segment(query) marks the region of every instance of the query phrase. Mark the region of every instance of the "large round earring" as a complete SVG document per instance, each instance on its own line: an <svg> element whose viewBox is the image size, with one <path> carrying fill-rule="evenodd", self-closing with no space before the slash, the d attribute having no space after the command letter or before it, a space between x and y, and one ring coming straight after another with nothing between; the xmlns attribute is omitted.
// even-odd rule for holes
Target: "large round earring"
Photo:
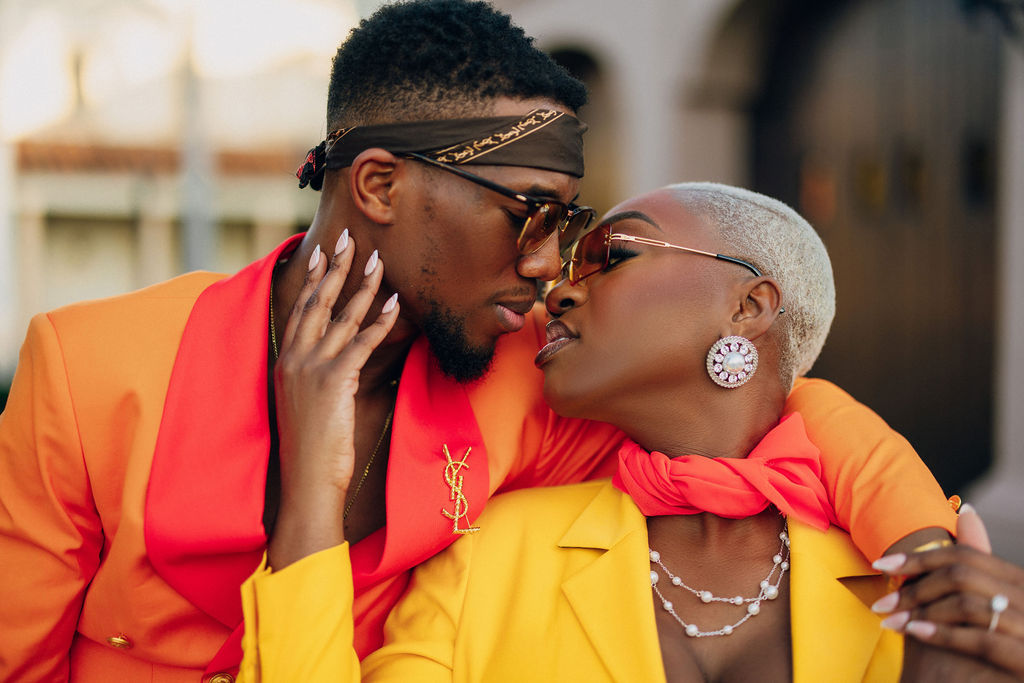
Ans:
<svg viewBox="0 0 1024 683"><path fill-rule="evenodd" d="M755 346L751 341L741 336L728 336L717 341L710 349L707 356L706 365L709 376L718 385L725 388L736 388L748 382L757 369L758 361L758 354Z"/></svg>

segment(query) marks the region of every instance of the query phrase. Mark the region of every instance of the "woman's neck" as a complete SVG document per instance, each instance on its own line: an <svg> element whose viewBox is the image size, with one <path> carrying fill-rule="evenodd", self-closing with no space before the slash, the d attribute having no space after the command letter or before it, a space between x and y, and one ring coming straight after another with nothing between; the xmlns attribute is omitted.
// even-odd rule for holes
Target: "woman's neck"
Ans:
<svg viewBox="0 0 1024 683"><path fill-rule="evenodd" d="M634 403L629 411L620 412L614 423L646 450L662 452L671 458L686 455L739 458L745 457L779 421L785 404L785 394L781 391L760 390L749 385L735 390L716 390L699 397L691 391L675 391L671 396L651 397L641 405Z"/></svg>
<svg viewBox="0 0 1024 683"><path fill-rule="evenodd" d="M778 533L783 529L784 521L776 508L770 506L760 513L741 519L724 518L710 513L702 513L690 515L666 515L649 517L647 522L653 548L656 539L675 547L692 548L702 548L702 552L714 554L720 553L734 559L742 557L764 555L761 546L769 549L777 547Z"/></svg>

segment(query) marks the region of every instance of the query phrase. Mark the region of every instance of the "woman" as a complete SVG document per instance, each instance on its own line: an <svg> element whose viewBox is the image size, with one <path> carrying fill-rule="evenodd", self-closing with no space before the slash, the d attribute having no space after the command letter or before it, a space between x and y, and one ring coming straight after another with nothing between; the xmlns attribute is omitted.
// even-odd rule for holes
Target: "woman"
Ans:
<svg viewBox="0 0 1024 683"><path fill-rule="evenodd" d="M872 569L837 526L821 481L816 449L806 439L799 414L779 420L792 380L809 369L824 342L833 314L832 272L824 248L810 226L787 207L766 197L724 186L687 183L626 201L575 245L563 281L548 294L547 304L555 319L536 361L545 373L545 396L558 414L608 421L630 435L614 480L517 493L493 501L475 524L482 528L418 569L409 592L388 621L386 645L359 664L350 650L351 625L336 576L346 564L341 546L316 554L262 588L260 575L243 587L248 632L245 674L271 679L315 675L383 680L897 680L903 641L895 632L882 629L874 610L893 613L889 625L970 655L985 656L992 671L1024 676L1021 571L989 557L954 547L884 560L881 567L905 574L930 573L891 596L885 579ZM394 304L351 345L352 381L357 381L361 353L384 337L396 313ZM274 621L311 591L320 594L321 613L299 612L296 624ZM310 524L337 524L316 514L311 504ZM335 477L347 487L351 465Z"/></svg>

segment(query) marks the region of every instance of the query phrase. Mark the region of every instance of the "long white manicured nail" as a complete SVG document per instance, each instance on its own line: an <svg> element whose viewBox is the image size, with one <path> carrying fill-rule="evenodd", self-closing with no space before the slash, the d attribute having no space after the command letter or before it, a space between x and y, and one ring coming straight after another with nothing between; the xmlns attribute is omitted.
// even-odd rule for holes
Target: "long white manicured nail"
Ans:
<svg viewBox="0 0 1024 683"><path fill-rule="evenodd" d="M921 639L928 639L935 635L937 628L934 623L927 621L910 621L905 627L905 632Z"/></svg>
<svg viewBox="0 0 1024 683"><path fill-rule="evenodd" d="M876 613L888 613L893 611L899 603L899 592L897 591L889 594L879 599L871 606L871 610Z"/></svg>
<svg viewBox="0 0 1024 683"><path fill-rule="evenodd" d="M897 570L905 564L906 560L906 555L902 553L895 554L883 557L875 561L871 566L875 569L883 572L890 573Z"/></svg>
<svg viewBox="0 0 1024 683"><path fill-rule="evenodd" d="M309 270L312 271L318 264L320 259L321 251L320 246L317 244L310 258L309 265Z"/></svg>
<svg viewBox="0 0 1024 683"><path fill-rule="evenodd" d="M334 252L335 255L339 254L347 248L349 241L349 231L346 227L342 232L337 241Z"/></svg>
<svg viewBox="0 0 1024 683"><path fill-rule="evenodd" d="M390 296L386 301L382 308L382 314L386 314L392 311L397 304L398 294L397 292Z"/></svg>
<svg viewBox="0 0 1024 683"><path fill-rule="evenodd" d="M368 260L364 269L364 276L369 276L373 271L376 267L379 259L377 250L374 250Z"/></svg>
<svg viewBox="0 0 1024 683"><path fill-rule="evenodd" d="M909 621L910 615L910 611L900 611L893 614L881 621L880 625L884 628L895 631L901 631Z"/></svg>

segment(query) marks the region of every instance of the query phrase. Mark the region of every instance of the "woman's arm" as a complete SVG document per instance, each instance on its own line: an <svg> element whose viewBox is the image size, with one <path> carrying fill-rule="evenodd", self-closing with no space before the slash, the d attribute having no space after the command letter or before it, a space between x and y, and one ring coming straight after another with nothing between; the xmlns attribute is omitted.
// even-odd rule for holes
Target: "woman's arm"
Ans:
<svg viewBox="0 0 1024 683"><path fill-rule="evenodd" d="M354 247L341 239L330 264L316 248L305 280L286 325L274 374L275 402L280 440L281 504L263 565L242 587L245 627L242 678L249 681L312 681L359 680L359 661L353 647L353 585L342 513L354 466L355 399L361 368L392 327L399 311L395 299L389 301L375 321L360 332L360 327L376 295L383 273L383 264L372 258L361 286L336 318L332 311L353 260Z"/></svg>
<svg viewBox="0 0 1024 683"><path fill-rule="evenodd" d="M272 573L266 562L242 585L242 601L245 629L243 640L244 655L237 680L252 683L282 681L339 682L360 680L359 659L353 647L353 588L347 542L300 559L284 569Z"/></svg>
<svg viewBox="0 0 1024 683"><path fill-rule="evenodd" d="M409 590L390 616L385 629L386 646L370 654L361 665L353 646L353 590L347 543L305 557L280 571L270 572L265 563L242 587L242 602L246 628L243 640L244 657L239 674L239 683L271 683L279 681L342 683L349 681L444 683L453 680L453 658L455 639L464 599L468 560L473 539L467 536L416 569Z"/></svg>

